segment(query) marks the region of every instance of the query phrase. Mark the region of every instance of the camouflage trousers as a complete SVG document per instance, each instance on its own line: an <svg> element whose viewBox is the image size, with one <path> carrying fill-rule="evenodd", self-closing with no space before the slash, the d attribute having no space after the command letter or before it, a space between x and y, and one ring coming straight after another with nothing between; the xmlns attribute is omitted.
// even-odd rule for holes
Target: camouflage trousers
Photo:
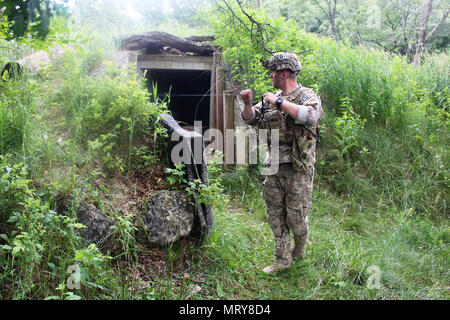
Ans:
<svg viewBox="0 0 450 320"><path fill-rule="evenodd" d="M310 209L312 200L312 191L314 171L313 167L308 172L304 171L298 171L293 168L291 163L280 164L278 172L275 175L267 176L264 183L264 197L267 208L268 220L274 235L275 243L275 257L274 266L280 268L285 268L290 266L292 259L292 253L290 247L291 237L290 233L292 232L295 244L295 252L303 252L305 247L308 235L308 219L307 215Z"/></svg>

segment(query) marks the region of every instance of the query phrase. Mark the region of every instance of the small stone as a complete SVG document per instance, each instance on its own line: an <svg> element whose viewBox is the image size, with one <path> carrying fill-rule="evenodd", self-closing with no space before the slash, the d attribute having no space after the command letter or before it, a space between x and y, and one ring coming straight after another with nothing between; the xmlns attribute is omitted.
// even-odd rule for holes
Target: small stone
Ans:
<svg viewBox="0 0 450 320"><path fill-rule="evenodd" d="M196 294L200 292L202 290L200 286L198 285L195 285L191 286L191 294Z"/></svg>

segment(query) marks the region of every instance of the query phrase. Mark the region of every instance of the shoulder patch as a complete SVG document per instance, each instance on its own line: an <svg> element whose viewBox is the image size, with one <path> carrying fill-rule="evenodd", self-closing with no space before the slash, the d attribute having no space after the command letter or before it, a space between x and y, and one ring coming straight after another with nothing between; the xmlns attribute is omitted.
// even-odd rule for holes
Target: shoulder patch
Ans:
<svg viewBox="0 0 450 320"><path fill-rule="evenodd" d="M307 95L301 99L299 104L301 105L308 100L314 96L314 94L309 94Z"/></svg>

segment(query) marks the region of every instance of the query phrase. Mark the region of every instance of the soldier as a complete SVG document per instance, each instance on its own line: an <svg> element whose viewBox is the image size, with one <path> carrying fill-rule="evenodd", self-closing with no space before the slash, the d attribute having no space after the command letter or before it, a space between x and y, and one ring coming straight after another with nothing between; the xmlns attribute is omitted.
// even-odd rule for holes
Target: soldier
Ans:
<svg viewBox="0 0 450 320"><path fill-rule="evenodd" d="M308 234L308 212L311 208L316 142L319 138L318 124L323 112L320 98L312 89L304 87L297 83L297 76L301 69L301 63L295 54L284 52L272 56L268 62L262 64L271 71L271 78L274 88L281 90L275 93L265 93L262 100L271 107L268 111L262 110L262 103L253 106L253 93L251 89L241 91L240 95L245 105L241 115L244 120L250 125L255 125L268 131L279 130L279 143L278 152L270 152L269 161L271 165L278 164L279 168L275 174L266 176L264 183L264 197L266 204L268 216L268 220L274 235L275 245L275 258L273 264L263 269L264 273L271 274L290 268L293 258L300 257L304 255ZM295 244L293 250L290 249L292 231ZM269 150L272 144L269 140Z"/></svg>

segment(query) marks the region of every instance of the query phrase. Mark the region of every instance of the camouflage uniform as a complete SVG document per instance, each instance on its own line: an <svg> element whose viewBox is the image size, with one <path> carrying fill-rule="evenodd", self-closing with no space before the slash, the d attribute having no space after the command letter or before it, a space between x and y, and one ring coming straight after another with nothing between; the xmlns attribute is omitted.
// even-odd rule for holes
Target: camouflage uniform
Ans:
<svg viewBox="0 0 450 320"><path fill-rule="evenodd" d="M275 270L290 268L292 257L299 257L303 255L308 235L308 213L311 207L316 143L318 122L323 113L320 98L312 89L300 86L288 95L282 95L281 91L275 94L300 106L298 118L301 118L303 123L300 124L298 119L294 119L283 111L279 111L273 108L262 116L258 124L255 120L261 115L260 104L254 106L255 117L246 121L250 125L256 125L260 128L269 129L279 129L280 134L279 149L279 159L270 159L271 164L278 160L279 169L276 174L266 176L264 184L264 198L266 202L269 223L273 232L275 240L275 260L272 266ZM293 251L290 250L290 232L292 232L295 244ZM286 69L290 66L279 63L277 70Z"/></svg>

